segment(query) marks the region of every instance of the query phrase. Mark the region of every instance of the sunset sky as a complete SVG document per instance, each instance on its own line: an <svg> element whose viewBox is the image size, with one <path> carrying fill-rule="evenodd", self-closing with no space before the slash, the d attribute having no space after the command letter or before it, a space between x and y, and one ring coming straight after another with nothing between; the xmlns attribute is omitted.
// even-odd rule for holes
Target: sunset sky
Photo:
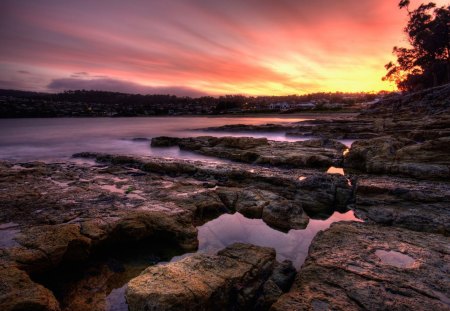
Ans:
<svg viewBox="0 0 450 311"><path fill-rule="evenodd" d="M391 53L393 45L407 45L402 30L407 20L405 12L398 9L397 0L169 0L132 0L128 1L110 0L1 0L0 8L0 88L55 92L68 89L92 89L138 93L166 93L191 96L233 94L268 95L301 94L322 91L366 91L393 90L393 84L380 81L385 72L383 65L393 58ZM440 5L448 4L447 0L434 1Z"/></svg>

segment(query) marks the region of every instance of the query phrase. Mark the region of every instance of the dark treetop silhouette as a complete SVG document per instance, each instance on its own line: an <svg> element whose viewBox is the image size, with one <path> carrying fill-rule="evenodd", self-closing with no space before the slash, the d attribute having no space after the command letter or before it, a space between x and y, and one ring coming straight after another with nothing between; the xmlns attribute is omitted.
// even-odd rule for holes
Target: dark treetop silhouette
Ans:
<svg viewBox="0 0 450 311"><path fill-rule="evenodd" d="M437 86L450 82L450 5L440 7L436 7L435 3L422 4L414 10L409 9L410 0L402 0L399 4L400 9L406 8L409 18L408 23L404 30L407 35L411 47L407 48L403 47L394 47L393 52L397 58L397 62L390 62L385 66L388 71L383 80L387 80L394 81L400 90L407 91L420 89Z"/></svg>

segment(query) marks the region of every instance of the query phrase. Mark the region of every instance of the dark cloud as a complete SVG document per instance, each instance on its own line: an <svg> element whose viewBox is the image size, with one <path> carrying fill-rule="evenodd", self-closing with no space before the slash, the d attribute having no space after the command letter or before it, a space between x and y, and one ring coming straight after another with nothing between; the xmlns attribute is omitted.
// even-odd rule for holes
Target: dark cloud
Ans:
<svg viewBox="0 0 450 311"><path fill-rule="evenodd" d="M24 74L30 74L30 72L25 70L18 70L17 73Z"/></svg>
<svg viewBox="0 0 450 311"><path fill-rule="evenodd" d="M109 78L93 79L62 78L61 78L59 79L55 79L47 86L49 90L53 91L76 90L84 89L87 90L96 90L137 94L167 94L179 96L183 96L198 97L206 94L191 88L179 86L155 87L151 87L131 82L113 79Z"/></svg>

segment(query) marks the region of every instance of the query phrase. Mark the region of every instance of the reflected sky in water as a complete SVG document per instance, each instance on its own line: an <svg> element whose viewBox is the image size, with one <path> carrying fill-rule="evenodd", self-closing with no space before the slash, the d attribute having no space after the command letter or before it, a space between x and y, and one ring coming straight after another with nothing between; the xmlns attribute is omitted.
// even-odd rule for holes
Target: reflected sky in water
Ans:
<svg viewBox="0 0 450 311"><path fill-rule="evenodd" d="M354 216L353 210L345 213L334 212L327 220L318 220L310 219L308 226L302 230L291 230L287 233L281 232L270 227L260 219L249 219L239 213L231 214L225 214L203 225L198 228L199 249L198 252L205 253L214 253L234 243L239 242L274 248L277 253L277 260L282 261L286 259L291 260L296 268L299 269L307 256L308 250L312 240L319 231L327 229L333 222L342 221L361 221ZM172 259L178 260L186 255Z"/></svg>
<svg viewBox="0 0 450 311"><path fill-rule="evenodd" d="M149 117L147 118L60 118L38 119L0 119L0 159L25 161L30 160L41 160L64 159L75 153L84 151L153 156L201 160L210 158L179 150L178 148L149 148L149 141L133 141L133 138L150 138L163 135L170 136L185 137L206 135L223 136L241 136L266 137L272 140L293 141L302 139L293 137L286 137L284 133L276 132L265 133L209 132L195 131L194 129L233 124L258 124L296 122L306 119L302 118L259 117L255 118L246 117Z"/></svg>

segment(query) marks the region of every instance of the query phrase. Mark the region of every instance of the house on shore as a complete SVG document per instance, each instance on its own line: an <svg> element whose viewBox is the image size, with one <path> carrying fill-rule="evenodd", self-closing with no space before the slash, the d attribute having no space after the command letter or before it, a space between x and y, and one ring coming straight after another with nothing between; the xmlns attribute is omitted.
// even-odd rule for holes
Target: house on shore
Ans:
<svg viewBox="0 0 450 311"><path fill-rule="evenodd" d="M291 105L289 103L285 102L280 102L276 103L272 103L269 105L269 109L272 110L276 110L285 111L290 109L291 107Z"/></svg>

